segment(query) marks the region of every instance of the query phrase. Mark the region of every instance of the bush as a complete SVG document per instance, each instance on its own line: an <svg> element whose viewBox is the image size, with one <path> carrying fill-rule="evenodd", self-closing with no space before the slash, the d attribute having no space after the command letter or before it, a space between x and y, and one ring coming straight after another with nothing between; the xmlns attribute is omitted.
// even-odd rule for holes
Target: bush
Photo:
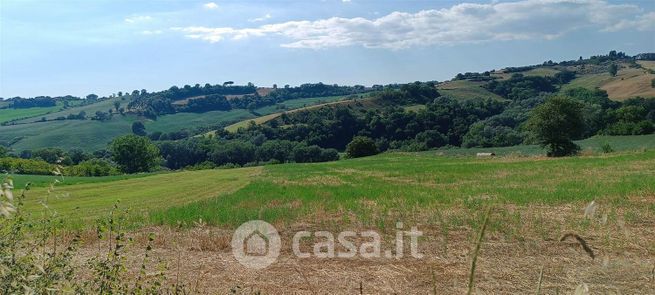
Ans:
<svg viewBox="0 0 655 295"><path fill-rule="evenodd" d="M294 148L293 153L294 161L298 163L322 162L321 156L322 152L321 148L315 145L309 146L299 145Z"/></svg>
<svg viewBox="0 0 655 295"><path fill-rule="evenodd" d="M93 159L84 161L77 165L66 167L66 175L73 176L104 176L115 175L119 174L118 168L105 160L99 159Z"/></svg>
<svg viewBox="0 0 655 295"><path fill-rule="evenodd" d="M377 154L378 150L374 141L370 138L362 136L357 136L346 146L346 154L348 158L355 158L368 156Z"/></svg>
<svg viewBox="0 0 655 295"><path fill-rule="evenodd" d="M42 160L38 159L5 158L0 158L0 171L5 171L10 173L23 174L51 175L55 167L55 165L50 164Z"/></svg>
<svg viewBox="0 0 655 295"><path fill-rule="evenodd" d="M60 231L64 219L51 210L44 210L43 218L29 218L29 211L23 207L29 185L19 194L13 195L13 183L10 177L0 178L0 289L2 294L47 294L64 293L87 294L189 294L190 290L183 284L169 283L165 275L165 266L153 272L151 259L154 234L148 234L144 257L139 268L131 268L126 264L127 258L125 248L132 241L125 232L128 211L119 211L116 205L109 215L96 221L95 232L98 239L110 246L96 256L76 262L81 241L80 232ZM47 197L40 201L47 207Z"/></svg>
<svg viewBox="0 0 655 295"><path fill-rule="evenodd" d="M610 153L614 152L614 150L609 143L606 143L601 146L601 151L604 153Z"/></svg>

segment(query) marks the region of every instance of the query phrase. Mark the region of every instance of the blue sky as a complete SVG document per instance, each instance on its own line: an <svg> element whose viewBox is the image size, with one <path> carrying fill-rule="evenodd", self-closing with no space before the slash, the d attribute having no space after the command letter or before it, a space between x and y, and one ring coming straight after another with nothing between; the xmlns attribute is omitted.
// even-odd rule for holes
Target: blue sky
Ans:
<svg viewBox="0 0 655 295"><path fill-rule="evenodd" d="M458 73L539 63L550 59L557 61L604 53L614 49L632 54L655 51L655 1L546 0L494 1L362 1L358 0L290 1L138 1L0 0L0 97L51 95L85 95L91 93L102 95L145 88L150 91L166 89L173 85L221 83L230 79L238 84L252 82L259 86L294 85L309 82L370 85L421 80L446 80Z"/></svg>

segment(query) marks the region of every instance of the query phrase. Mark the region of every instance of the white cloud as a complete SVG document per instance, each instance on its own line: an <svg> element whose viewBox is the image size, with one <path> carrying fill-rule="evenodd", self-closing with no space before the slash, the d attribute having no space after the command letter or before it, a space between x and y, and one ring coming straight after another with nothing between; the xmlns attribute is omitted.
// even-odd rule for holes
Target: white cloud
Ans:
<svg viewBox="0 0 655 295"><path fill-rule="evenodd" d="M342 2L347 3L347 2L351 2L351 0L342 0Z"/></svg>
<svg viewBox="0 0 655 295"><path fill-rule="evenodd" d="M211 9L209 10L216 9L219 7L215 2L214 2L210 2L205 4L202 6L206 9Z"/></svg>
<svg viewBox="0 0 655 295"><path fill-rule="evenodd" d="M248 20L251 22L261 22L271 18L272 17L270 13L269 15L268 13L264 15L264 16L256 18L250 19Z"/></svg>
<svg viewBox="0 0 655 295"><path fill-rule="evenodd" d="M158 35L163 33L163 31L161 30L144 30L140 32L140 34L145 35Z"/></svg>
<svg viewBox="0 0 655 295"><path fill-rule="evenodd" d="M487 4L462 3L448 8L436 10L422 10L416 13L396 12L375 19L334 17L312 21L305 20L263 25L258 27L246 28L221 27L217 28L194 26L172 29L181 32L187 37L214 43L227 39L238 39L269 36L281 36L289 40L280 46L294 48L322 48L352 46L361 46L369 48L382 48L399 49L417 46L452 44L501 40L552 39L557 38L569 32L586 28L600 31L637 30L653 30L655 26L655 12L645 12L639 6L626 4L611 4L602 0L523 0L515 2L494 2Z"/></svg>
<svg viewBox="0 0 655 295"><path fill-rule="evenodd" d="M143 15L140 16L131 16L124 19L124 21L131 24L138 23L148 22L153 20L153 19L151 16Z"/></svg>

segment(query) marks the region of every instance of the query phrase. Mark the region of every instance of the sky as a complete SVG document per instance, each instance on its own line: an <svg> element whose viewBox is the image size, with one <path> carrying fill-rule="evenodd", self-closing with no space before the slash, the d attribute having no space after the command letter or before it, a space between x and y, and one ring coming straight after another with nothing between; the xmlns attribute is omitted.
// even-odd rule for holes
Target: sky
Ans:
<svg viewBox="0 0 655 295"><path fill-rule="evenodd" d="M0 98L97 94L102 96L139 89L158 91L177 86L233 81L237 84L253 83L258 86L287 85L321 82L331 84L366 85L449 79L458 73L481 71L553 61L568 60L606 53L613 49L631 54L655 51L655 0L601 1L597 0L434 1L348 0L256 1L98 0L0 0Z"/></svg>

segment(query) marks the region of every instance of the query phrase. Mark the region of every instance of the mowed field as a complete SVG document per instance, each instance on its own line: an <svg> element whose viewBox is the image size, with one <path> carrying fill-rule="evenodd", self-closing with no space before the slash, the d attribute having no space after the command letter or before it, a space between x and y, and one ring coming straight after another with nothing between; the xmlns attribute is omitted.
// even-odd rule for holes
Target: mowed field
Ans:
<svg viewBox="0 0 655 295"><path fill-rule="evenodd" d="M58 111L63 106L60 104L52 107L39 107L20 109L0 109L0 123L8 122L14 120L25 118L29 118L46 115L46 114Z"/></svg>
<svg viewBox="0 0 655 295"><path fill-rule="evenodd" d="M59 214L65 216L65 223L71 228L80 228L101 217L108 213L115 204L132 211L132 225L143 224L148 212L154 210L183 205L191 202L213 198L236 190L242 187L250 181L252 177L258 174L260 167L242 169L191 171L159 174L139 177L135 176L127 178L113 177L103 177L97 182L80 178L71 180L82 184L62 186L55 186L56 190L50 192L47 186L43 187L43 181L38 182L38 186L28 191L29 195L26 201L26 209L36 214L43 209L42 203L47 203L48 210L54 210ZM21 182L31 181L28 176L23 176ZM59 178L60 181L66 182L66 178Z"/></svg>
<svg viewBox="0 0 655 295"><path fill-rule="evenodd" d="M136 243L127 249L129 265L139 266L146 234L156 233L154 254L170 264L169 276L197 286L202 293L226 293L235 288L270 294L284 292L303 294L328 293L347 294L358 293L361 287L364 293L416 293L461 294L466 292L473 249L487 208L491 208L488 225L478 259L475 280L478 294L525 294L535 292L542 271L541 294L571 294L578 285L585 283L592 293L650 294L654 282L651 278L655 255L655 151L651 150L625 151L607 154L594 153L578 157L553 159L540 156L522 156L510 155L484 159L467 156L444 156L438 151L415 153L387 153L371 157L326 163L273 165L264 167L180 172L144 176L140 178L61 186L49 197L48 208L57 211L71 229L93 227L93 219L107 214L117 199L119 208L130 209L128 223ZM424 233L418 244L423 258L296 258L291 251L291 237L299 230L339 232L345 230L376 230L382 237L383 246L388 248L396 233L397 222L403 222L406 229L415 225ZM268 221L279 230L283 240L282 256L265 270L248 270L235 261L230 251L231 231L243 222L257 219ZM38 200L47 193L45 187L28 191L27 209L36 217L44 210ZM585 252L575 240L558 240L566 233L577 233L589 245L594 257ZM105 243L88 237L82 252L90 255ZM306 243L319 242L322 238L309 238ZM596 207L585 210L593 200Z"/></svg>

